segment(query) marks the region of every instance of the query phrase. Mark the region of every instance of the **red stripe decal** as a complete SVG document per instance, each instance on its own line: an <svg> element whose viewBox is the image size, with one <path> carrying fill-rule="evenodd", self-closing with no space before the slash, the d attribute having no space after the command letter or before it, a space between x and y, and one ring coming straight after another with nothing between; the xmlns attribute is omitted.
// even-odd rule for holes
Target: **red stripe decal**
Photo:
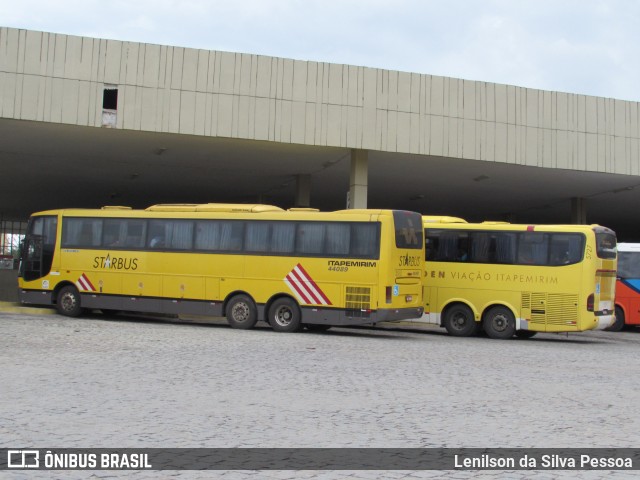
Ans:
<svg viewBox="0 0 640 480"><path fill-rule="evenodd" d="M303 274L295 269L290 273L300 282L301 286L304 290L308 297L312 300L310 303L320 304L322 303L320 299L309 286L309 279L302 275Z"/></svg>
<svg viewBox="0 0 640 480"><path fill-rule="evenodd" d="M299 264L297 266L302 272L306 277L311 284L322 298L328 305L332 304L330 300L328 299L324 293L314 281L302 266L303 265ZM321 303L323 302L319 302L317 303Z"/></svg>
<svg viewBox="0 0 640 480"><path fill-rule="evenodd" d="M289 283L290 286L298 293L305 303L312 304L313 302L307 295L303 285L298 284L293 272L290 272L285 278Z"/></svg>
<svg viewBox="0 0 640 480"><path fill-rule="evenodd" d="M92 291L96 291L95 287L93 285L87 276L83 272L82 277L86 282L88 285L90 290Z"/></svg>

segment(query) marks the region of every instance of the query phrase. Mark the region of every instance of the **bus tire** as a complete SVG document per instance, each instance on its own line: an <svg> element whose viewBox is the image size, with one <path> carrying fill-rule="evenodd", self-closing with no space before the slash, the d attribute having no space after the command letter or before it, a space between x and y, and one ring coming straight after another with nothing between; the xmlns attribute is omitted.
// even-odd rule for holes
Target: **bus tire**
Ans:
<svg viewBox="0 0 640 480"><path fill-rule="evenodd" d="M226 316L228 323L232 328L239 329L250 329L254 327L257 322L257 309L254 302L249 296L241 294L233 297L228 303L226 309Z"/></svg>
<svg viewBox="0 0 640 480"><path fill-rule="evenodd" d="M80 294L77 288L71 285L67 285L58 292L57 299L56 308L59 314L70 317L77 317L82 313L81 300Z"/></svg>
<svg viewBox="0 0 640 480"><path fill-rule="evenodd" d="M517 330L515 333L516 338L521 339L528 339L533 337L538 333L537 331L527 330Z"/></svg>
<svg viewBox="0 0 640 480"><path fill-rule="evenodd" d="M465 305L458 304L447 308L443 320L443 325L450 335L458 337L466 337L474 335L478 329L478 324L475 320L474 315L470 308Z"/></svg>
<svg viewBox="0 0 640 480"><path fill-rule="evenodd" d="M515 319L513 314L510 309L502 306L497 306L490 309L486 314L483 323L484 329L489 337L496 339L508 339L514 336L516 331L515 326Z"/></svg>
<svg viewBox="0 0 640 480"><path fill-rule="evenodd" d="M617 306L615 308L615 322L604 330L609 331L619 332L624 328L625 324L625 317L624 312L621 307Z"/></svg>
<svg viewBox="0 0 640 480"><path fill-rule="evenodd" d="M269 314L268 321L274 331L283 332L298 332L302 327L300 310L297 304L291 298L283 297L274 301L269 309Z"/></svg>

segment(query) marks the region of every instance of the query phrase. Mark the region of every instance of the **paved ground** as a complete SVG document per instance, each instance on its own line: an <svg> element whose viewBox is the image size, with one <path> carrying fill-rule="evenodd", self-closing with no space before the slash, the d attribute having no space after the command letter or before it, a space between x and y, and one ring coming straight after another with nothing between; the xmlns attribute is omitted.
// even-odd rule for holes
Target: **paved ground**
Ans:
<svg viewBox="0 0 640 480"><path fill-rule="evenodd" d="M184 324L95 315L73 320L55 315L0 313L0 446L8 448L241 447L637 447L640 443L640 416L636 415L640 391L640 331L598 332L566 335L542 334L530 340L497 341L486 338L451 338L440 329L412 330L335 329L325 333L278 334L265 327L249 331L234 330L223 324ZM532 478L534 472L391 472L180 472L55 472L57 478L117 477L152 478L298 478ZM537 474L540 478L574 477L603 478L605 472L548 471ZM46 471L23 476L0 472L0 478L50 478ZM614 472L618 478L634 478L627 472Z"/></svg>

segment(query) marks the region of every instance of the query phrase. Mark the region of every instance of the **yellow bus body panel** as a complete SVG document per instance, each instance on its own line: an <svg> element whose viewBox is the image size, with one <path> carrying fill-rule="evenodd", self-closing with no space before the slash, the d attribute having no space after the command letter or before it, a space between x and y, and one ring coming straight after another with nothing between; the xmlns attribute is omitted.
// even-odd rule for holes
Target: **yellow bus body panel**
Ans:
<svg viewBox="0 0 640 480"><path fill-rule="evenodd" d="M555 233L579 233L585 236L585 252L582 261L569 265L547 266L475 263L462 261L454 262L426 261L425 268L423 297L425 301L425 315L415 323L429 323L441 325L443 312L451 305L459 303L466 305L471 309L477 322L482 322L483 314L493 306L505 306L514 313L517 328L540 332L573 332L605 328L612 324L615 293L615 281L616 259L598 259L596 252L594 229L595 225L515 225L504 222L487 222L476 224L452 221L450 217L444 217L441 223L435 215L424 219L424 228L428 230L525 232L529 231ZM587 309L588 298L593 294L595 309L610 313L598 316Z"/></svg>

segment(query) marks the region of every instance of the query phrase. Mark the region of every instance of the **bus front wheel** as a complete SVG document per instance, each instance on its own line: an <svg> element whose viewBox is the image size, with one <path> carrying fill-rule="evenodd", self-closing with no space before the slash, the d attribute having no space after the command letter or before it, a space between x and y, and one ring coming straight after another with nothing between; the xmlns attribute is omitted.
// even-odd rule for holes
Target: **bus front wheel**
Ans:
<svg viewBox="0 0 640 480"><path fill-rule="evenodd" d="M515 318L511 311L507 307L498 306L490 309L485 316L483 323L484 329L488 336L495 339L509 339L516 333L515 324Z"/></svg>
<svg viewBox="0 0 640 480"><path fill-rule="evenodd" d="M607 331L612 331L616 332L620 331L624 328L625 324L625 317L624 312L621 307L617 306L615 308L615 320L613 324L605 329Z"/></svg>
<svg viewBox="0 0 640 480"><path fill-rule="evenodd" d="M269 310L269 323L274 331L283 332L294 332L299 331L302 327L300 310L297 304L289 298L281 298L274 301Z"/></svg>
<svg viewBox="0 0 640 480"><path fill-rule="evenodd" d="M250 329L254 327L257 322L257 309L251 298L246 295L237 295L230 300L226 309L226 315L228 323L232 328L239 329Z"/></svg>
<svg viewBox="0 0 640 480"><path fill-rule="evenodd" d="M443 321L443 325L449 334L453 336L462 337L470 336L476 333L478 328L478 325L470 308L464 305L454 305L446 310Z"/></svg>
<svg viewBox="0 0 640 480"><path fill-rule="evenodd" d="M60 290L57 296L57 302L56 306L58 313L59 313L65 316L76 317L80 315L82 311L80 293L74 286L68 285Z"/></svg>

